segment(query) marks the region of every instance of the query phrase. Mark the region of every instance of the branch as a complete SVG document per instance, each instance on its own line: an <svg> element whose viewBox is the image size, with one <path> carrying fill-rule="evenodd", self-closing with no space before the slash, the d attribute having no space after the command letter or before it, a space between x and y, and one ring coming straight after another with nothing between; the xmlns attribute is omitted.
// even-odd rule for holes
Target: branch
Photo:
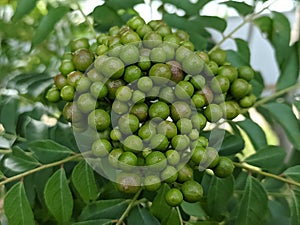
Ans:
<svg viewBox="0 0 300 225"><path fill-rule="evenodd" d="M76 0L74 1L78 9L84 18L90 29L90 30L92 33L95 39L96 37L97 39L97 35L95 30L94 29L93 25L83 11L79 3L80 2Z"/></svg>
<svg viewBox="0 0 300 225"><path fill-rule="evenodd" d="M274 174L262 171L261 170L257 168L244 163L240 163L234 162L234 164L235 166L252 172L258 174L275 179L288 184L294 185L300 187L300 183L293 180L282 177Z"/></svg>
<svg viewBox="0 0 300 225"><path fill-rule="evenodd" d="M47 164L43 165L33 169L19 174L12 177L10 177L1 182L0 181L0 186L1 186L8 183L13 181L18 180L24 177L39 171L59 165L63 164L65 163L79 158L83 156L80 154L76 154L62 160Z"/></svg>
<svg viewBox="0 0 300 225"><path fill-rule="evenodd" d="M219 48L226 40L231 38L233 34L234 34L239 30L245 25L253 20L264 11L269 8L272 4L273 4L278 0L274 0L267 4L267 5L257 12L249 15L249 16L245 18L243 22L241 23L235 28L227 35L223 37L223 39L214 46L209 52L210 53Z"/></svg>

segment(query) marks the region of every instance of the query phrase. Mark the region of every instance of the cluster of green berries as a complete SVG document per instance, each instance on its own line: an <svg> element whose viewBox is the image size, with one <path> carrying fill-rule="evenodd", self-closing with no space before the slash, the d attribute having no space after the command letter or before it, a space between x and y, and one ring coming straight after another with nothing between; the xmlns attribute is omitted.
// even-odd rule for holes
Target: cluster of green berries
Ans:
<svg viewBox="0 0 300 225"><path fill-rule="evenodd" d="M50 102L65 101L63 115L73 126L75 132L83 132L93 130L98 134L89 147L95 157L107 161L109 166L119 173L116 178L117 188L126 193L136 193L142 185L148 191L157 191L163 182L169 184L171 188L166 195L167 204L177 206L184 200L190 202L199 201L203 195L202 185L194 179L194 170L211 169L217 177L224 178L230 176L235 168L230 158L220 156L217 151L201 133L208 123L215 123L223 119L231 120L238 116L241 109L251 107L256 101L250 82L255 72L248 66L235 67L226 61L226 52L220 49L207 53L203 51L196 51L187 33L181 30L173 31L164 21L151 21L147 24L140 16L131 18L123 27L112 26L108 33L100 34L95 43L91 44L87 38L76 39L69 44L71 52L65 53L59 69L61 73L54 77L54 86L48 90L46 97Z"/></svg>

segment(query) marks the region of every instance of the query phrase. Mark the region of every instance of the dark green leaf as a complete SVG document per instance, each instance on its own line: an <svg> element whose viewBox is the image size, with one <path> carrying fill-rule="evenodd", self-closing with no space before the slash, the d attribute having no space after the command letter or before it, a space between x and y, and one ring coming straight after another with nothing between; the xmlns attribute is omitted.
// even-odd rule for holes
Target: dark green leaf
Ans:
<svg viewBox="0 0 300 225"><path fill-rule="evenodd" d="M181 225L180 217L178 211L173 207L169 213L164 217L161 223L163 225Z"/></svg>
<svg viewBox="0 0 300 225"><path fill-rule="evenodd" d="M128 221L128 225L160 225L159 221L152 215L151 214L147 209L139 207L135 207L130 213L127 220Z"/></svg>
<svg viewBox="0 0 300 225"><path fill-rule="evenodd" d="M91 15L93 16L98 30L103 32L108 31L110 27L114 26L118 26L122 25L123 21L122 20L116 12L115 10L110 7L106 4L100 6L98 6L95 8Z"/></svg>
<svg viewBox="0 0 300 225"><path fill-rule="evenodd" d="M243 56L241 56L238 52L231 50L227 50L226 53L226 57L227 61L229 61L233 66L238 67L242 66L243 65L247 65L249 64Z"/></svg>
<svg viewBox="0 0 300 225"><path fill-rule="evenodd" d="M251 80L250 83L252 86L252 92L256 97L260 97L263 91L265 86L264 85L264 81L262 77L261 73L256 71L255 74L254 79Z"/></svg>
<svg viewBox="0 0 300 225"><path fill-rule="evenodd" d="M15 141L16 138L13 138L13 140L9 140L6 138L2 136L0 136L0 148L5 149L9 149L14 141Z"/></svg>
<svg viewBox="0 0 300 225"><path fill-rule="evenodd" d="M69 156L74 153L70 149L51 140L36 140L38 141L33 141L28 144L28 146L29 150L33 152L35 157L42 163L49 163L57 161Z"/></svg>
<svg viewBox="0 0 300 225"><path fill-rule="evenodd" d="M227 2L223 2L220 4L224 4L235 9L240 15L245 16L252 13L254 11L254 7L249 5L244 2L230 1L225 1Z"/></svg>
<svg viewBox="0 0 300 225"><path fill-rule="evenodd" d="M297 82L299 75L300 68L299 65L299 58L300 56L298 54L297 45L299 45L299 42L298 42L291 47L288 47L290 50L287 56L286 55L286 59L280 66L280 70L281 72L277 82L276 87L277 90L281 90L288 87L293 85Z"/></svg>
<svg viewBox="0 0 300 225"><path fill-rule="evenodd" d="M237 49L237 51L229 50L227 50L227 56L226 54L227 59L230 63L236 67L238 67L246 65L250 65L250 50L247 42L246 41L236 37L235 42Z"/></svg>
<svg viewBox="0 0 300 225"><path fill-rule="evenodd" d="M56 23L62 19L65 14L69 11L69 8L68 8L64 6L60 6L56 8L51 8L46 16L43 17L38 26L36 30L36 32L33 38L32 44L35 45L42 43L53 30Z"/></svg>
<svg viewBox="0 0 300 225"><path fill-rule="evenodd" d="M235 225L255 225L260 224L260 223L266 214L268 206L268 198L266 192L259 181L255 178L251 176L248 176L246 187L242 198L240 203L239 210L236 221Z"/></svg>
<svg viewBox="0 0 300 225"><path fill-rule="evenodd" d="M219 223L218 222L210 221L200 221L196 222L189 222L185 224L187 225L219 225Z"/></svg>
<svg viewBox="0 0 300 225"><path fill-rule="evenodd" d="M226 132L220 149L219 152L220 155L233 155L243 150L245 146L245 143L243 139L240 135L236 134L231 134L228 132Z"/></svg>
<svg viewBox="0 0 300 225"><path fill-rule="evenodd" d="M164 3L169 3L174 5L179 8L184 10L187 16L194 16L199 14L200 9L201 9L211 0L204 0L198 1L195 3L191 3L190 1L174 0L163 0Z"/></svg>
<svg viewBox="0 0 300 225"><path fill-rule="evenodd" d="M300 129L298 120L293 112L292 107L289 106L285 104L279 103L269 103L263 106L275 120L276 122L280 124L285 131L287 135L288 139L289 139L296 149L300 150L300 146L299 137Z"/></svg>
<svg viewBox="0 0 300 225"><path fill-rule="evenodd" d="M22 149L18 147L14 147L13 149L13 153L9 155L6 156L3 161L3 164L4 168L8 171L4 171L5 173L10 172L11 172L14 174L24 172L32 169L35 168L41 164L37 161L31 156L25 153Z"/></svg>
<svg viewBox="0 0 300 225"><path fill-rule="evenodd" d="M214 176L213 177L210 184L209 189L207 196L207 212L210 216L214 218L218 218L220 216L224 216L227 211L227 207L229 200L233 193L234 185L234 181L232 176L225 179L218 178ZM219 203L222 202L222 204Z"/></svg>
<svg viewBox="0 0 300 225"><path fill-rule="evenodd" d="M46 184L44 192L46 206L53 215L58 222L62 224L64 224L70 220L72 214L73 208L73 199L72 194L69 187L65 172L63 168L62 168L58 170L51 176Z"/></svg>
<svg viewBox="0 0 300 225"><path fill-rule="evenodd" d="M261 32L267 34L267 37L271 37L272 30L272 26L273 22L271 18L267 16L262 16L254 20L254 24L260 28Z"/></svg>
<svg viewBox="0 0 300 225"><path fill-rule="evenodd" d="M245 120L237 122L238 126L240 126L247 134L255 150L258 150L267 146L267 142L265 133L259 125L250 119L246 118Z"/></svg>
<svg viewBox="0 0 300 225"><path fill-rule="evenodd" d="M193 20L194 24L198 22L201 23L198 25L202 25L203 28L212 28L223 33L226 28L227 24L225 20L219 17L213 16L200 16Z"/></svg>
<svg viewBox="0 0 300 225"><path fill-rule="evenodd" d="M82 160L81 162L77 164L73 170L72 175L72 182L75 188L78 192L81 197L84 201L85 203L89 203L90 200L95 200L98 196L98 188L95 179L94 174L92 169L85 160Z"/></svg>
<svg viewBox="0 0 300 225"><path fill-rule="evenodd" d="M15 184L7 193L4 200L4 205L5 215L7 216L8 224L11 225L35 225L34 216L26 195L24 188L23 183L19 182L20 183Z"/></svg>
<svg viewBox="0 0 300 225"><path fill-rule="evenodd" d="M300 191L299 186L292 191L291 197L292 202L291 209L292 213L291 218L291 225L296 225L300 224Z"/></svg>
<svg viewBox="0 0 300 225"><path fill-rule="evenodd" d="M17 97L13 96L10 97L6 98L4 98L0 103L0 121L2 124L6 132L13 134L17 133L16 132L16 128L18 116L18 112L19 100Z"/></svg>
<svg viewBox="0 0 300 225"><path fill-rule="evenodd" d="M72 225L111 225L112 223L113 222L109 219L99 219L97 220L92 220L80 222L73 223Z"/></svg>
<svg viewBox="0 0 300 225"><path fill-rule="evenodd" d="M100 200L96 202L92 203L88 205L83 209L81 214L79 217L80 221L83 221L97 219L101 219L105 218L110 219L119 219L125 210L127 206L127 201L123 199L112 199L110 200Z"/></svg>
<svg viewBox="0 0 300 225"><path fill-rule="evenodd" d="M287 169L283 172L283 174L292 179L298 182L300 182L300 165L296 165L298 166L291 167Z"/></svg>
<svg viewBox="0 0 300 225"><path fill-rule="evenodd" d="M37 0L18 0L18 2L17 6L16 11L12 19L13 19L13 21L19 20L24 16L28 14L35 8Z"/></svg>
<svg viewBox="0 0 300 225"><path fill-rule="evenodd" d="M120 9L128 9L132 8L136 5L140 3L144 3L144 1L142 0L108 0L110 1L106 1L106 5L112 8L116 11Z"/></svg>
<svg viewBox="0 0 300 225"><path fill-rule="evenodd" d="M181 205L182 208L185 213L191 216L194 216L200 218L205 218L207 215L202 206L200 202L193 203L189 203L185 201L183 201Z"/></svg>
<svg viewBox="0 0 300 225"><path fill-rule="evenodd" d="M47 89L54 84L51 83L53 78L49 77L42 77L42 79L28 86L28 90L27 95L35 99L39 98L37 97L42 97Z"/></svg>
<svg viewBox="0 0 300 225"><path fill-rule="evenodd" d="M245 160L248 163L252 165L257 166L268 171L277 172L281 169L280 167L284 162L284 161L286 154L285 150L283 148L276 146L268 146L261 149L257 152L249 157Z"/></svg>
<svg viewBox="0 0 300 225"><path fill-rule="evenodd" d="M268 204L271 215L270 222L269 224L276 225L290 225L290 215L289 208L282 204L278 201L273 200L269 200Z"/></svg>
<svg viewBox="0 0 300 225"><path fill-rule="evenodd" d="M43 122L39 120L34 119L28 116L22 121L21 127L21 131L24 137L29 141L33 140L37 140L44 139L48 137L48 126Z"/></svg>
<svg viewBox="0 0 300 225"><path fill-rule="evenodd" d="M280 65L289 57L290 51L289 44L290 46L290 36L291 30L289 21L285 15L281 13L273 11L272 13L273 17L272 30L272 35L270 38L270 40L274 47L278 64Z"/></svg>
<svg viewBox="0 0 300 225"><path fill-rule="evenodd" d="M159 219L162 220L167 216L168 216L172 207L168 205L166 201L165 200L165 196L167 192L170 188L167 184L163 184L159 190L152 204L150 209L152 214Z"/></svg>
<svg viewBox="0 0 300 225"><path fill-rule="evenodd" d="M54 126L50 127L49 132L49 138L56 141L56 142L69 148L76 152L78 152L78 148L74 135L72 128L67 124L65 124L60 122L56 122L58 123Z"/></svg>

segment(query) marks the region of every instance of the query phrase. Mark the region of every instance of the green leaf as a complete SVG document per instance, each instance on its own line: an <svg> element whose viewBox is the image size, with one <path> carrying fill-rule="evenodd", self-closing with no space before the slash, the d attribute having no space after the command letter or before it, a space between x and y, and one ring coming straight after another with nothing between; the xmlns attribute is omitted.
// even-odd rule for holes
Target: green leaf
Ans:
<svg viewBox="0 0 300 225"><path fill-rule="evenodd" d="M78 148L74 135L72 128L67 124L62 123L58 121L56 125L49 128L49 139L51 139L55 141L59 144L63 145L71 149L76 152L80 152L78 150Z"/></svg>
<svg viewBox="0 0 300 225"><path fill-rule="evenodd" d="M9 225L35 225L34 216L28 200L26 196L25 190L22 182L20 182L16 184L6 193L4 201L4 206L5 214L7 218L8 222Z"/></svg>
<svg viewBox="0 0 300 225"><path fill-rule="evenodd" d="M200 202L193 203L189 203L185 201L183 201L181 205L181 207L185 213L191 216L194 216L200 218L205 218L207 215L202 206Z"/></svg>
<svg viewBox="0 0 300 225"><path fill-rule="evenodd" d="M254 24L260 28L261 32L266 34L269 39L271 36L272 30L272 26L273 22L271 18L267 16L262 16L254 20Z"/></svg>
<svg viewBox="0 0 300 225"><path fill-rule="evenodd" d="M77 164L73 170L72 175L72 182L75 188L78 192L82 199L83 199L85 203L89 203L90 200L95 200L98 196L98 188L95 179L94 174L92 169L85 160L82 160L81 162Z"/></svg>
<svg viewBox="0 0 300 225"><path fill-rule="evenodd" d="M260 97L265 87L264 85L264 81L262 76L261 73L256 71L255 74L254 79L251 80L250 83L251 84L253 88L252 87L252 92L256 97Z"/></svg>
<svg viewBox="0 0 300 225"><path fill-rule="evenodd" d="M263 106L264 109L268 110L269 114L274 118L276 122L280 124L285 131L287 135L288 138L297 150L300 150L300 146L299 137L300 129L298 120L293 112L292 107L282 103L268 103Z"/></svg>
<svg viewBox="0 0 300 225"><path fill-rule="evenodd" d="M164 217L161 223L163 225L181 225L180 217L178 211L173 207L169 213Z"/></svg>
<svg viewBox="0 0 300 225"><path fill-rule="evenodd" d="M73 199L72 194L69 187L65 172L63 168L57 170L49 179L45 186L44 194L45 198L45 202L47 207L52 214L55 218L60 224L66 224L70 219L72 215L73 207Z"/></svg>
<svg viewBox="0 0 300 225"><path fill-rule="evenodd" d="M291 167L289 168L284 171L283 174L288 177L298 182L300 182L300 165L295 165L297 166Z"/></svg>
<svg viewBox="0 0 300 225"><path fill-rule="evenodd" d="M214 218L218 218L220 216L224 216L227 211L227 207L229 200L233 194L234 184L234 180L232 176L229 177L225 179L218 178L214 176L213 177L210 184L207 195L207 212L210 216ZM219 203L222 202L222 204Z"/></svg>
<svg viewBox="0 0 300 225"><path fill-rule="evenodd" d="M227 59L230 63L236 67L238 67L246 65L250 65L250 50L248 44L249 43L244 40L239 38L235 38L235 42L237 49L237 51L229 50L227 50L227 54L226 55Z"/></svg>
<svg viewBox="0 0 300 225"><path fill-rule="evenodd" d="M17 138L13 138L12 140L10 140L2 136L0 136L0 148L5 149L9 149L15 140Z"/></svg>
<svg viewBox="0 0 300 225"><path fill-rule="evenodd" d="M253 146L256 151L267 146L268 145L267 142L266 136L264 132L260 126L256 123L250 119L246 118L245 120L237 122L238 126L242 128L247 134Z"/></svg>
<svg viewBox="0 0 300 225"><path fill-rule="evenodd" d="M225 20L222 18L214 16L198 16L194 21L193 19L194 25L198 22L200 26L201 24L203 28L211 28L221 32L224 32L227 26L226 20Z"/></svg>
<svg viewBox="0 0 300 225"><path fill-rule="evenodd" d="M41 19L40 23L37 28L34 36L32 42L33 45L37 45L43 42L52 31L53 31L54 27L58 21L60 21L63 17L69 10L70 9L64 6L60 6L56 8L51 8L48 12L48 14Z"/></svg>
<svg viewBox="0 0 300 225"><path fill-rule="evenodd" d="M11 97L4 98L0 103L0 124L1 122L6 132L13 134L16 134L16 127L18 118L18 114L19 100L18 98L14 96L9 96Z"/></svg>
<svg viewBox="0 0 300 225"><path fill-rule="evenodd" d="M273 15L272 32L270 39L270 40L274 47L278 64L280 65L289 57L290 51L289 44L290 46L290 36L291 30L289 21L285 15L281 13L273 11L272 14Z"/></svg>
<svg viewBox="0 0 300 225"><path fill-rule="evenodd" d="M98 6L95 8L91 14L94 18L95 24L97 29L102 32L108 31L110 27L115 26L121 26L123 23L122 19L120 17L114 9L110 7L106 4L100 6Z"/></svg>
<svg viewBox="0 0 300 225"><path fill-rule="evenodd" d="M21 118L25 118L21 123L21 131L24 137L25 138L29 141L36 140L44 139L48 137L48 126L43 122L39 120L34 119L28 116L24 117Z"/></svg>
<svg viewBox="0 0 300 225"><path fill-rule="evenodd" d="M120 9L128 9L132 8L136 5L140 3L144 3L144 1L142 0L110 0L105 2L106 5L112 8L116 11Z"/></svg>
<svg viewBox="0 0 300 225"><path fill-rule="evenodd" d="M157 194L151 205L150 210L153 215L159 219L162 220L167 216L168 216L172 207L168 205L166 201L165 200L165 196L168 191L170 188L167 184L163 184L160 189L159 189Z"/></svg>
<svg viewBox="0 0 300 225"><path fill-rule="evenodd" d="M269 200L268 203L269 210L271 215L269 219L271 219L270 220L269 224L276 225L291 225L290 218L290 213L289 206L287 206L279 201L273 200Z"/></svg>
<svg viewBox="0 0 300 225"><path fill-rule="evenodd" d="M196 222L189 222L185 224L187 225L219 225L219 223L218 222L210 221L200 221Z"/></svg>
<svg viewBox="0 0 300 225"><path fill-rule="evenodd" d="M72 223L72 225L111 225L112 223L113 222L109 219L99 219L97 220L92 220L80 222Z"/></svg>
<svg viewBox="0 0 300 225"><path fill-rule="evenodd" d="M195 3L189 2L191 1L173 0L163 0L164 3L169 3L176 6L177 7L184 10L187 16L194 16L199 14L200 9L201 9L211 0L204 0L198 1Z"/></svg>
<svg viewBox="0 0 300 225"><path fill-rule="evenodd" d="M130 213L127 220L128 221L128 225L160 225L159 221L152 215L151 214L147 209L139 207L135 207Z"/></svg>
<svg viewBox="0 0 300 225"><path fill-rule="evenodd" d="M268 206L268 198L266 192L259 181L255 178L251 176L248 176L248 177L245 190L240 203L239 210L236 221L235 225L255 225L260 224L260 223L266 214Z"/></svg>
<svg viewBox="0 0 300 225"><path fill-rule="evenodd" d="M276 88L277 90L281 90L285 88L287 88L297 83L298 78L300 73L298 72L300 71L299 60L300 56L298 55L298 51L297 46L299 45L299 41L291 47L288 47L290 50L287 56L286 55L286 59L280 66L280 71L281 71L280 75L276 84Z"/></svg>
<svg viewBox="0 0 300 225"><path fill-rule="evenodd" d="M57 161L65 158L70 155L74 153L74 152L70 150L70 149L51 140L38 140L30 142L28 145L29 150L33 152L35 157L42 163L46 164L49 163Z"/></svg>
<svg viewBox="0 0 300 225"><path fill-rule="evenodd" d="M79 220L82 221L90 220L107 218L108 219L119 219L125 210L127 206L128 205L126 200L122 199L113 199L109 200L103 200L97 201L86 206L82 211L81 215L79 216Z"/></svg>
<svg viewBox="0 0 300 225"><path fill-rule="evenodd" d="M296 225L300 224L300 190L297 186L292 192L291 197L292 203L291 212L292 210L291 217L291 225Z"/></svg>
<svg viewBox="0 0 300 225"><path fill-rule="evenodd" d="M14 173L12 174L17 174L23 172L33 169L40 165L40 163L31 156L27 154L26 154L24 150L18 147L13 147L13 151L12 154L8 155L7 154L3 160L3 165L6 170L5 173L10 172Z"/></svg>
<svg viewBox="0 0 300 225"><path fill-rule="evenodd" d="M231 134L228 132L226 132L220 149L219 152L220 155L233 155L243 150L245 146L245 143L243 139L240 135L236 134Z"/></svg>
<svg viewBox="0 0 300 225"><path fill-rule="evenodd" d="M261 149L257 152L246 159L245 161L250 164L261 168L268 171L277 172L281 169L280 167L284 162L284 160L286 155L286 151L282 148L278 146L268 146L266 147Z"/></svg>
<svg viewBox="0 0 300 225"><path fill-rule="evenodd" d="M224 4L235 9L240 15L245 16L249 14L253 13L254 9L254 7L245 3L245 2L229 1L225 1L227 2L223 2L220 4Z"/></svg>
<svg viewBox="0 0 300 225"><path fill-rule="evenodd" d="M233 66L238 67L242 66L243 65L247 65L249 64L246 59L242 56L236 51L231 50L227 50L226 53L226 57L227 61L229 61Z"/></svg>
<svg viewBox="0 0 300 225"><path fill-rule="evenodd" d="M19 20L24 16L28 14L35 8L37 1L38 0L18 0L18 2L17 6L16 11L12 19L14 21Z"/></svg>

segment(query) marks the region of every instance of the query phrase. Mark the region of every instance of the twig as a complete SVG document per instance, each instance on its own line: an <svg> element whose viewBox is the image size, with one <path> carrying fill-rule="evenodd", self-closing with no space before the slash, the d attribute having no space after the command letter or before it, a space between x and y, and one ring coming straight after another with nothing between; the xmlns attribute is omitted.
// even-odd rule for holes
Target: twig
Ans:
<svg viewBox="0 0 300 225"><path fill-rule="evenodd" d="M234 162L234 164L235 166L246 170L254 173L258 174L275 179L288 184L294 185L300 187L300 183L293 180L282 177L274 174L262 171L255 167L249 165L245 163L240 163Z"/></svg>

